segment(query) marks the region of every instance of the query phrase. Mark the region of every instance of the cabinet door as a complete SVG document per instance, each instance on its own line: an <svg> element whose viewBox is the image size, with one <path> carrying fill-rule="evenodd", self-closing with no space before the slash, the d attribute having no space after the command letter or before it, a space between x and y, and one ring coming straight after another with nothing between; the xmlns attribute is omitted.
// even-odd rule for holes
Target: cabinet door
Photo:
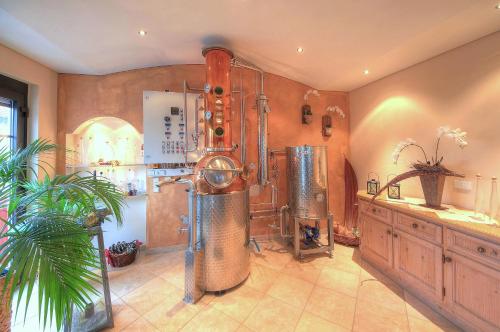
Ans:
<svg viewBox="0 0 500 332"><path fill-rule="evenodd" d="M361 251L364 258L382 267L392 268L392 257L393 253L392 244L392 226L382 222L374 218L362 213L360 217L362 225Z"/></svg>
<svg viewBox="0 0 500 332"><path fill-rule="evenodd" d="M464 320L471 322L481 330L488 331L500 331L500 271L488 267L463 256L446 251L445 276L445 288L446 290L445 301L448 307L458 316Z"/></svg>
<svg viewBox="0 0 500 332"><path fill-rule="evenodd" d="M442 259L443 249L436 245L396 229L394 232L394 267L400 279L418 292L426 295L426 297L441 301L443 296L443 263Z"/></svg>

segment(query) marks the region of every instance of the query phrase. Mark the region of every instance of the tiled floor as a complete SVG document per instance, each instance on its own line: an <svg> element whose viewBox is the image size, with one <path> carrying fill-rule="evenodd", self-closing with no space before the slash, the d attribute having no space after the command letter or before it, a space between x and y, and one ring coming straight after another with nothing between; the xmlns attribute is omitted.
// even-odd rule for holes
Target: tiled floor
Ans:
<svg viewBox="0 0 500 332"><path fill-rule="evenodd" d="M252 255L252 272L244 284L218 297L207 293L197 305L187 305L182 302L184 277L183 251L151 254L142 253L132 266L109 272L111 285L115 326L112 331L286 331L459 331L457 327L416 299L361 260L357 249L336 245L333 259L322 256L299 263L281 243L270 241L261 243L262 253ZM37 331L17 324L12 331Z"/></svg>

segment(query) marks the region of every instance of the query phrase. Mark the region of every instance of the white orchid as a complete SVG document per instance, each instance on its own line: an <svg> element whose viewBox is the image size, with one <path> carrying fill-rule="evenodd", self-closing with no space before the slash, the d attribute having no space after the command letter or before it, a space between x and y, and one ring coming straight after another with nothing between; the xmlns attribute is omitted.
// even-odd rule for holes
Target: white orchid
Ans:
<svg viewBox="0 0 500 332"><path fill-rule="evenodd" d="M394 164L397 164L399 157L402 151L412 145L418 146L415 140L411 138L407 138L406 140L400 141L396 147L395 148L392 154L392 157Z"/></svg>
<svg viewBox="0 0 500 332"><path fill-rule="evenodd" d="M320 95L318 91L314 89L309 89L304 96L304 101L307 103L309 95L311 95L311 94L316 96L319 97Z"/></svg>
<svg viewBox="0 0 500 332"><path fill-rule="evenodd" d="M328 106L326 109L327 113L328 112L338 113L341 118L345 118L345 114L342 109L338 106L334 105L336 106Z"/></svg>
<svg viewBox="0 0 500 332"><path fill-rule="evenodd" d="M465 148L468 144L466 140L467 132L461 130L460 128L452 129L451 130L449 126L442 126L438 128L438 139L439 139L444 136L446 137L453 138L460 148Z"/></svg>

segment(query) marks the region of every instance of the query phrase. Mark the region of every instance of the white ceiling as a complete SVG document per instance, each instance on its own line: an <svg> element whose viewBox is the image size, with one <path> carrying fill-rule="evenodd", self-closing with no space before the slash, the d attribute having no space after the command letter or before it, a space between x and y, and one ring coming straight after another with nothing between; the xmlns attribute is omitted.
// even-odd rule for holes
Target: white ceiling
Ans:
<svg viewBox="0 0 500 332"><path fill-rule="evenodd" d="M103 74L130 69L172 64L203 63L201 48L215 44L228 47L238 55L260 66L267 71L302 82L319 89L348 91L483 36L500 30L500 10L495 10L496 0L249 0L16 0L0 0L0 43L28 56L59 72L90 74ZM147 29L147 37L141 38L137 33L139 29ZM303 55L296 52L297 46L305 48ZM362 75L365 68L371 70L369 75Z"/></svg>

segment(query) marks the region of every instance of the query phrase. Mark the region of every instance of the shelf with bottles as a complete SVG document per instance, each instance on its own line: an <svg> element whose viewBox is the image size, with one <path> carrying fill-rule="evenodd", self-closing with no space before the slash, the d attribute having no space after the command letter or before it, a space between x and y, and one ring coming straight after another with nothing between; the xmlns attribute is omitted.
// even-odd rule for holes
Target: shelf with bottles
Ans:
<svg viewBox="0 0 500 332"><path fill-rule="evenodd" d="M146 191L146 167L143 154L143 136L131 124L124 120L112 117L97 117L84 122L72 133L66 135L66 145L67 149L66 168L66 173L87 171L99 176L104 177L119 187L128 197L135 197L145 195Z"/></svg>

